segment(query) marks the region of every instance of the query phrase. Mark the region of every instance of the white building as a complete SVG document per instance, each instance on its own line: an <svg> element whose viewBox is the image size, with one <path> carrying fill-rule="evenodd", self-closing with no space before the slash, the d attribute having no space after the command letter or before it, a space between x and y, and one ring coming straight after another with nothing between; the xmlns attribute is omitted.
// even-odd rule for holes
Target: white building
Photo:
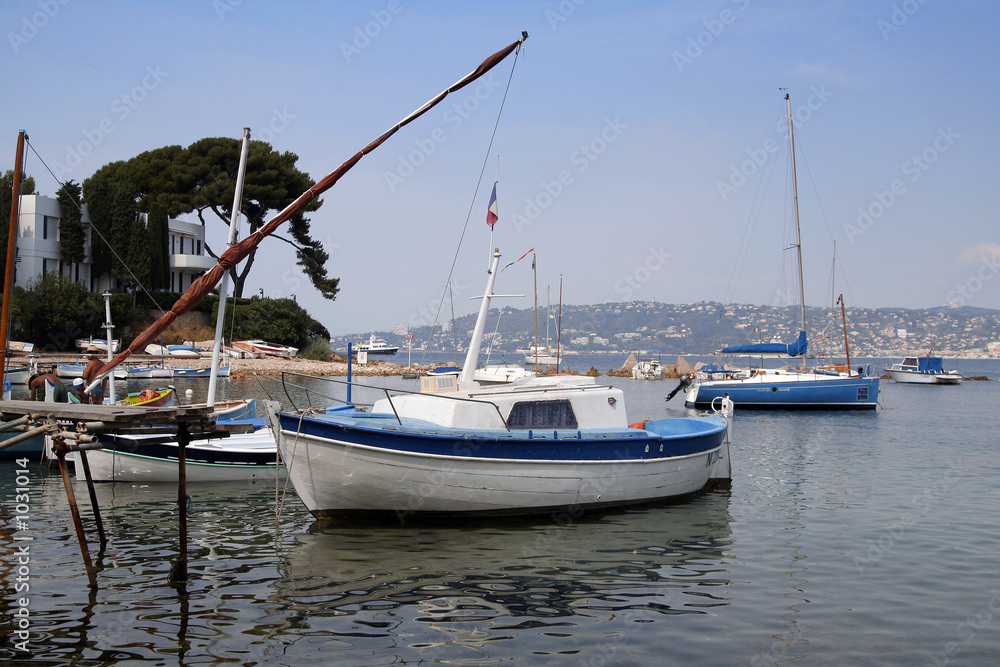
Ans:
<svg viewBox="0 0 1000 667"><path fill-rule="evenodd" d="M25 287L31 281L49 273L56 272L83 284L92 292L118 287L118 281L108 274L93 277L91 269L93 242L104 243L99 237L95 240L92 228L85 222L85 260L80 263L65 263L60 258L59 225L61 214L58 199L39 195L26 195L21 197L15 268L15 285ZM200 224L171 219L168 222L169 244L170 290L179 292L186 290L195 279L216 264L216 259L204 255L204 227ZM84 206L84 220L88 219Z"/></svg>

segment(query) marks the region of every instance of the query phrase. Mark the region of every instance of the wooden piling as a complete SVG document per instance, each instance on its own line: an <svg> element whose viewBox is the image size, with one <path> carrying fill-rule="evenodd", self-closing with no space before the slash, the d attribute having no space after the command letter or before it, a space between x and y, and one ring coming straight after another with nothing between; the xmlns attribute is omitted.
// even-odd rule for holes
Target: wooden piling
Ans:
<svg viewBox="0 0 1000 667"><path fill-rule="evenodd" d="M53 443L53 450L55 451L67 496L80 547L81 553L87 573L90 587L97 588L96 574L90 556L85 533L66 464L65 457L67 449L65 443L60 440Z"/></svg>

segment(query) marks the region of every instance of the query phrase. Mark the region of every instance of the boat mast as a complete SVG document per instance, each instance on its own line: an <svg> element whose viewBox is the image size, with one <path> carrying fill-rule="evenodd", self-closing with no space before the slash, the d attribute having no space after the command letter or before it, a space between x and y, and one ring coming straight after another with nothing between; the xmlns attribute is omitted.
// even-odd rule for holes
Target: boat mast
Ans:
<svg viewBox="0 0 1000 667"><path fill-rule="evenodd" d="M470 385L475 387L474 376L483 337L491 299L494 295L493 291L500 255L498 247L494 252L485 293L482 297L482 302L465 361L459 379L459 389Z"/></svg>
<svg viewBox="0 0 1000 667"><path fill-rule="evenodd" d="M562 275L560 275L559 300L557 332L557 345L556 356L557 362L556 367L558 372L560 367L561 359L561 327L562 305L562 288L563 282Z"/></svg>
<svg viewBox="0 0 1000 667"><path fill-rule="evenodd" d="M219 291L219 301L215 335L212 356L208 391L206 403L208 407L213 407L215 402L223 335L225 314L229 283L229 272L225 271L222 276ZM227 243L227 249L235 244L242 202L242 195L248 152L248 146L251 134L250 128L244 127L243 136L238 173L236 182Z"/></svg>
<svg viewBox="0 0 1000 667"><path fill-rule="evenodd" d="M789 93L785 97L787 109L789 132L791 163L792 171L793 203L796 237L795 243L797 253L802 330L806 332L806 308L804 296L803 270L801 244L801 236L798 201L793 125Z"/></svg>
<svg viewBox="0 0 1000 667"><path fill-rule="evenodd" d="M17 232L18 226L22 169L24 158L24 144L27 137L24 130L19 131L16 153L16 161L13 178L13 184L5 272L5 277L2 301L2 313L0 313L0 388L3 383L9 344L9 328L11 295L13 290Z"/></svg>
<svg viewBox="0 0 1000 667"><path fill-rule="evenodd" d="M104 326L107 351L107 363L113 358L113 350L114 346L113 333L114 328L111 318L111 307L110 300L112 295L110 291L106 291L102 294L105 304L105 313L106 317ZM108 394L111 404L116 404L117 398L114 373L113 372L108 375L109 383Z"/></svg>
<svg viewBox="0 0 1000 667"><path fill-rule="evenodd" d="M534 344L534 370L537 374L539 370L538 356L539 352L538 343L538 309L537 280L536 257L537 255L533 254L532 266L534 278L534 325L535 329Z"/></svg>

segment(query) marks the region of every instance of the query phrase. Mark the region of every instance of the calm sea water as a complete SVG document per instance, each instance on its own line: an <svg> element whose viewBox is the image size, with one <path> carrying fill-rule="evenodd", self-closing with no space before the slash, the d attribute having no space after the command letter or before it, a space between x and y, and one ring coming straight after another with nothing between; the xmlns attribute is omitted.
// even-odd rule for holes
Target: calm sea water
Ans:
<svg viewBox="0 0 1000 667"><path fill-rule="evenodd" d="M1000 447L1000 362L961 361L959 371L993 378L956 387L902 386L883 381L882 409L877 414L737 413L733 428L734 479L731 490L708 493L688 502L582 516L567 514L518 520L433 523L314 522L293 494L271 484L189 486L189 582L172 587L167 576L177 553L176 489L171 485L98 485L109 544L103 551L90 533L100 588L89 590L60 479L32 464L27 529L15 529L17 465L0 463L0 577L4 586L0 663L9 664L306 665L463 664L667 665L720 664L992 665L1000 661ZM679 401L662 402L674 383L608 379L625 390L630 419L686 414ZM30 636L24 652L14 647L20 597L26 598ZM248 380L229 381L229 394L258 392ZM14 551L29 544L26 576ZM14 592L20 575L30 590ZM375 381L403 387L399 378ZM76 485L86 510L84 487Z"/></svg>

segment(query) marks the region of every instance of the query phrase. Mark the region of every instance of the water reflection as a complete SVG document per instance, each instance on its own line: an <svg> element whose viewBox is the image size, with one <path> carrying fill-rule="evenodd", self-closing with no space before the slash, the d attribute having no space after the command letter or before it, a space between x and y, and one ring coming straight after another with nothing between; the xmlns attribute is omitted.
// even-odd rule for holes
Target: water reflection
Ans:
<svg viewBox="0 0 1000 667"><path fill-rule="evenodd" d="M586 643L586 626L657 616L700 614L728 603L729 570L726 559L731 537L728 493L717 492L696 498L687 503L575 518L566 516L475 525L378 525L351 523L316 523L294 539L294 545L281 560L281 578L276 581L272 600L286 618L270 630L271 635L310 637L322 635L342 646L360 647L379 637L384 648L405 640L411 649L436 649L423 660L445 657L435 652L445 646L474 650L524 634L573 637L572 644ZM471 659L471 654L448 654L453 658Z"/></svg>

